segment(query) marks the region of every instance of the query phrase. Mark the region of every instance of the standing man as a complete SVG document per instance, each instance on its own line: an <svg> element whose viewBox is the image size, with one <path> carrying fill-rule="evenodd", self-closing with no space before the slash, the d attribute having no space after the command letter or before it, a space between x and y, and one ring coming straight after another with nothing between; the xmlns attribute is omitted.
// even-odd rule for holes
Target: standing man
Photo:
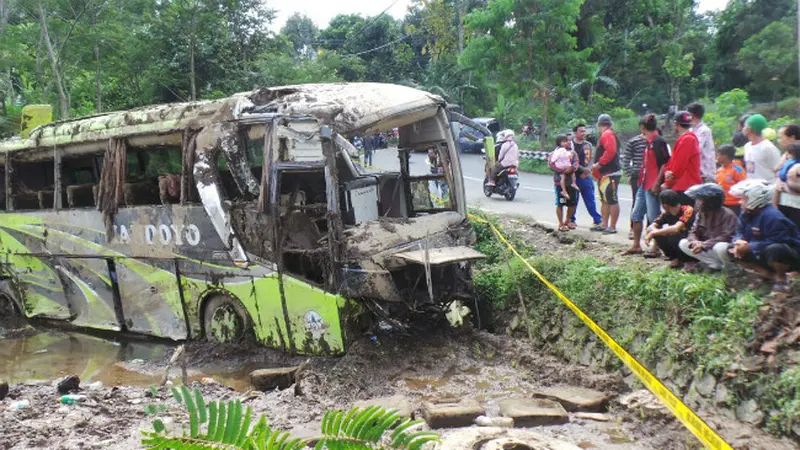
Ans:
<svg viewBox="0 0 800 450"><path fill-rule="evenodd" d="M678 136L672 154L665 171L665 180L662 186L663 190L670 189L676 192L681 199L682 204L693 205L694 201L684 194L691 187L702 183L700 171L700 147L698 138L690 129L692 125L692 115L687 111L680 111L674 117L674 134Z"/></svg>
<svg viewBox="0 0 800 450"><path fill-rule="evenodd" d="M632 195L632 199L636 200L639 188L639 180L643 162L645 150L648 143L643 133L641 133L628 141L622 156L622 169L631 186ZM631 229L628 238L633 240L633 223L631 220ZM633 204L631 208L631 214L633 211Z"/></svg>
<svg viewBox="0 0 800 450"><path fill-rule="evenodd" d="M703 182L708 183L714 182L716 177L716 155L712 132L710 128L702 121L705 111L704 105L699 103L692 103L687 108L692 117L691 121L692 125L691 131L695 133L699 141L701 160L701 175Z"/></svg>
<svg viewBox="0 0 800 450"><path fill-rule="evenodd" d="M602 218L596 209L594 183L591 174L590 162L592 161L592 144L585 140L586 136L586 125L581 123L575 126L573 130L572 148L578 156L578 162L577 177L576 182L580 192L578 197L583 199L587 212L592 218L594 227L600 225ZM574 214L570 220L570 225L575 225L576 219Z"/></svg>
<svg viewBox="0 0 800 450"><path fill-rule="evenodd" d="M744 158L747 175L747 179L762 180L772 183L776 180L776 175L774 171L780 162L781 157L780 152L771 141L765 139L762 135L763 130L767 127L767 121L761 114L753 114L746 120L743 132L749 141L744 147Z"/></svg>
<svg viewBox="0 0 800 450"><path fill-rule="evenodd" d="M364 161L366 166L371 167L373 162L373 154L375 147L375 140L374 136L366 135L363 140L364 144Z"/></svg>
<svg viewBox="0 0 800 450"><path fill-rule="evenodd" d="M598 188L600 192L602 221L600 225L592 227L591 231L601 231L605 234L617 234L616 227L620 212L618 197L618 188L622 173L621 169L619 152L620 146L619 140L613 130L613 123L611 117L607 114L602 114L598 117L597 126L600 136L592 170L598 178Z"/></svg>

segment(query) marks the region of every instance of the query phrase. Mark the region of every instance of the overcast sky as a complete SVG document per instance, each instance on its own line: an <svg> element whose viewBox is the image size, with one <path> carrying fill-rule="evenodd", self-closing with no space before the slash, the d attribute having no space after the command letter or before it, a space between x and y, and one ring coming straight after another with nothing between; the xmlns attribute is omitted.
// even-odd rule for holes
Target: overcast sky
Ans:
<svg viewBox="0 0 800 450"><path fill-rule="evenodd" d="M412 0L312 0L266 0L269 6L277 11L277 16L272 28L277 31L282 27L289 16L296 12L307 15L321 28L326 27L331 19L338 14L346 14L355 13L367 16L373 16L379 14L389 7L387 13L396 18L403 18ZM727 4L729 0L699 0L700 11L723 9Z"/></svg>

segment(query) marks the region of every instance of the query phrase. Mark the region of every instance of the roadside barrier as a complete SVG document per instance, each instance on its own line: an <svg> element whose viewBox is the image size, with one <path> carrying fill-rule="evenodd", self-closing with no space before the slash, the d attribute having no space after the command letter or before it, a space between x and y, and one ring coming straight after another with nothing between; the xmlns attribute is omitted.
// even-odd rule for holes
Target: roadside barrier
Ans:
<svg viewBox="0 0 800 450"><path fill-rule="evenodd" d="M554 285L550 282L523 257L498 229L490 221L474 215L468 214L471 219L481 223L487 224L505 246L551 291L588 327L595 333L659 400L667 406L670 410L683 424L691 432L708 448L714 450L721 449L732 450L731 446L676 396L656 377L651 373L634 357L621 346L601 327L596 323Z"/></svg>

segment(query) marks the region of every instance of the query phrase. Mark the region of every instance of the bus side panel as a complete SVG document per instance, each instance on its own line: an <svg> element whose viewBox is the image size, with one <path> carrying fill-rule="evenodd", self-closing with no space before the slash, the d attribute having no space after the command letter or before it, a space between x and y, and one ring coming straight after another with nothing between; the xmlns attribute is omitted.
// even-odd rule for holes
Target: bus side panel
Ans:
<svg viewBox="0 0 800 450"><path fill-rule="evenodd" d="M177 340L187 338L187 330L182 307L179 288L172 261L138 260L131 258L116 258L115 262L125 323L129 331Z"/></svg>
<svg viewBox="0 0 800 450"><path fill-rule="evenodd" d="M58 268L64 287L64 292L72 308L75 317L72 323L78 326L115 331L120 331L120 325L117 320L114 303L114 294L106 259L95 258L91 259L61 258Z"/></svg>
<svg viewBox="0 0 800 450"><path fill-rule="evenodd" d="M333 355L343 353L345 349L344 336L340 314L340 310L345 304L345 298L327 292L292 277L284 276L283 280L292 337L296 351L302 354L322 354Z"/></svg>

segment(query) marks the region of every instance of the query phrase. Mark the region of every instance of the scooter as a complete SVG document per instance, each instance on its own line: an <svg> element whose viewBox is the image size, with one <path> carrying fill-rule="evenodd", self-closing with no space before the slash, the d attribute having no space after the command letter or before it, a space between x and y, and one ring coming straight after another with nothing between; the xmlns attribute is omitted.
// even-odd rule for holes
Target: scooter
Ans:
<svg viewBox="0 0 800 450"><path fill-rule="evenodd" d="M504 196L506 200L510 201L514 200L516 193L519 187L517 167L513 166L505 169L498 174L494 186L488 185L489 180L488 176L484 178L483 186L483 190L486 197L490 197L494 194L498 194Z"/></svg>

